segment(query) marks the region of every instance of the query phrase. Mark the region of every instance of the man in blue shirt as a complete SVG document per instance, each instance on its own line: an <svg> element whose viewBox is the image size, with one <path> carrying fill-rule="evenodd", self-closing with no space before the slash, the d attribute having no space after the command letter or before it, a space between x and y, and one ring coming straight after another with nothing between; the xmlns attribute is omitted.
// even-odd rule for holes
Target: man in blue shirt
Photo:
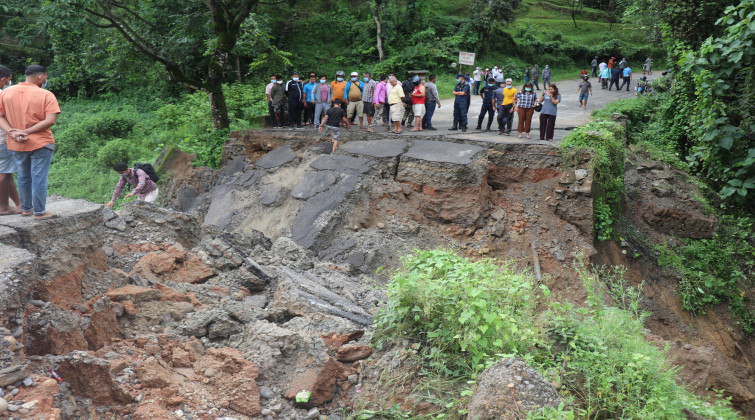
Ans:
<svg viewBox="0 0 755 420"><path fill-rule="evenodd" d="M626 91L629 91L629 87L631 80L632 69L627 65L623 70L623 82L620 88L618 89L621 90L626 84Z"/></svg>
<svg viewBox="0 0 755 420"><path fill-rule="evenodd" d="M467 126L467 112L470 96L470 88L468 83L464 74L457 74L457 83L452 93L455 97L454 108L454 115L453 126L448 130L455 131L460 127L462 132L466 132Z"/></svg>
<svg viewBox="0 0 755 420"><path fill-rule="evenodd" d="M304 85L303 89L306 101L304 102L305 112L305 116L304 125L312 125L314 116L314 100L312 96L313 92L313 89L316 85L316 75L310 73L309 78L309 82Z"/></svg>
<svg viewBox="0 0 755 420"><path fill-rule="evenodd" d="M480 88L479 93L483 101L476 129L481 130L483 121L488 113L488 121L486 130L489 131L495 115L495 109L493 106L494 93L496 89L496 84L494 78L489 78L484 86Z"/></svg>

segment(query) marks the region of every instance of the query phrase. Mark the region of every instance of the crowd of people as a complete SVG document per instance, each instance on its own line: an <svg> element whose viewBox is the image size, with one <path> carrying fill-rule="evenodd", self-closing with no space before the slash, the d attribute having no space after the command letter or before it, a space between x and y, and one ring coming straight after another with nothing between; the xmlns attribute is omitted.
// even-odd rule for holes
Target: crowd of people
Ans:
<svg viewBox="0 0 755 420"><path fill-rule="evenodd" d="M432 123L435 110L441 107L435 75L430 73L425 79L414 73L409 73L407 78L401 82L395 73L384 74L374 78L370 72L351 72L348 78L345 71L337 71L332 81L328 75L311 72L304 77L295 71L287 81L282 75L271 75L266 90L270 123L275 128L302 129L309 125L322 132L323 126L331 133L335 152L342 128L350 129L358 119L360 129L373 133L377 123L381 121L387 132L399 134L406 127L411 127L411 131L436 130ZM546 64L542 70L536 65L525 67L524 84L520 89L514 88L512 78L504 78L503 66L484 69L478 67L470 74L459 73L452 93L454 97L453 124L449 130L467 131L469 110L472 95L479 95L483 101L476 129L481 131L484 120L488 119L486 130L490 130L494 118L497 113L498 135L511 135L514 117L518 119L517 132L519 137L530 138L531 121L535 111L540 111L540 140L553 140L553 128L561 96L557 86L551 83L551 68ZM597 77L602 89L629 89L633 72L625 58L616 63L615 58L599 63L597 55L591 62L592 77ZM587 108L588 99L593 93L589 72L584 68L577 90L580 107ZM643 67L643 74L650 74L652 59L648 57ZM540 80L544 89L539 98L536 92L540 90Z"/></svg>

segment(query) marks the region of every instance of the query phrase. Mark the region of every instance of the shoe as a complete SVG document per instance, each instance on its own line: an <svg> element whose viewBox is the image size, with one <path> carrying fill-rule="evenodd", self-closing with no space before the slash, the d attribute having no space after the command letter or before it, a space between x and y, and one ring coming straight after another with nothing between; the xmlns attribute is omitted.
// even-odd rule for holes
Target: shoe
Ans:
<svg viewBox="0 0 755 420"><path fill-rule="evenodd" d="M491 131L491 129L492 128L488 127L487 126L486 131Z"/></svg>
<svg viewBox="0 0 755 420"><path fill-rule="evenodd" d="M447 129L450 131L454 131L458 130L458 129L455 125L454 127Z"/></svg>
<svg viewBox="0 0 755 420"><path fill-rule="evenodd" d="M303 129L304 127L300 125L295 128L297 129Z"/></svg>
<svg viewBox="0 0 755 420"><path fill-rule="evenodd" d="M498 135L502 135L504 132L502 131L498 131Z"/></svg>
<svg viewBox="0 0 755 420"><path fill-rule="evenodd" d="M426 130L436 131L437 129L434 127L427 127Z"/></svg>
<svg viewBox="0 0 755 420"><path fill-rule="evenodd" d="M467 128L466 127L462 127L461 130L462 132L466 132Z"/></svg>
<svg viewBox="0 0 755 420"><path fill-rule="evenodd" d="M477 130L482 130L482 127L481 126L477 126L476 129Z"/></svg>

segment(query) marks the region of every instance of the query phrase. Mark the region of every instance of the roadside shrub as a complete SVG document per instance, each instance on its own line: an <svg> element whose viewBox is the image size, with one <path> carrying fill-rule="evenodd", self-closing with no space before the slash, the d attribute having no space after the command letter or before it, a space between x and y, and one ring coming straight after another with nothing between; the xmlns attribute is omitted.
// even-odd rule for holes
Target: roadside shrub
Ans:
<svg viewBox="0 0 755 420"><path fill-rule="evenodd" d="M394 273L388 286L388 302L377 318L377 346L382 347L398 338L405 337L418 343L420 353L431 369L437 373L453 377L469 377L481 371L488 360L498 353L524 353L538 341L539 334L533 323L535 307L539 298L537 283L533 275L516 271L511 263L485 259L474 263L449 251L419 251L403 259L404 268Z"/></svg>
<svg viewBox="0 0 755 420"><path fill-rule="evenodd" d="M623 211L624 183L624 161L625 157L624 142L624 129L617 123L609 121L593 121L582 127L575 129L564 139L560 145L565 162L571 166L575 163L574 158L580 155L583 150L590 150L591 156L591 169L593 177L595 228L598 239L607 240L613 237L615 227Z"/></svg>
<svg viewBox="0 0 755 420"><path fill-rule="evenodd" d="M128 140L122 139L114 139L105 144L97 153L97 158L100 164L104 167L109 168L118 162L124 162L129 163L133 155L133 148Z"/></svg>

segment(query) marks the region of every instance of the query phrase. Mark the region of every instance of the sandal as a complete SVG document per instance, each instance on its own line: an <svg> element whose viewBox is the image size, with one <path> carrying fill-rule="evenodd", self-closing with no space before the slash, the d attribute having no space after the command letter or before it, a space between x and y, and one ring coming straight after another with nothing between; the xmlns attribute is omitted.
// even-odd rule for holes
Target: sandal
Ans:
<svg viewBox="0 0 755 420"><path fill-rule="evenodd" d="M39 216L36 215L32 218L35 220L41 220L56 219L60 218L60 214L48 212L44 214Z"/></svg>
<svg viewBox="0 0 755 420"><path fill-rule="evenodd" d="M395 131L394 134L400 134L404 131L402 130L398 131Z"/></svg>
<svg viewBox="0 0 755 420"><path fill-rule="evenodd" d="M7 212L4 212L0 213L0 216L16 215L24 213L22 211L16 208L15 210L11 210Z"/></svg>
<svg viewBox="0 0 755 420"><path fill-rule="evenodd" d="M31 216L33 215L33 211L22 211L21 214L21 216L26 217Z"/></svg>

